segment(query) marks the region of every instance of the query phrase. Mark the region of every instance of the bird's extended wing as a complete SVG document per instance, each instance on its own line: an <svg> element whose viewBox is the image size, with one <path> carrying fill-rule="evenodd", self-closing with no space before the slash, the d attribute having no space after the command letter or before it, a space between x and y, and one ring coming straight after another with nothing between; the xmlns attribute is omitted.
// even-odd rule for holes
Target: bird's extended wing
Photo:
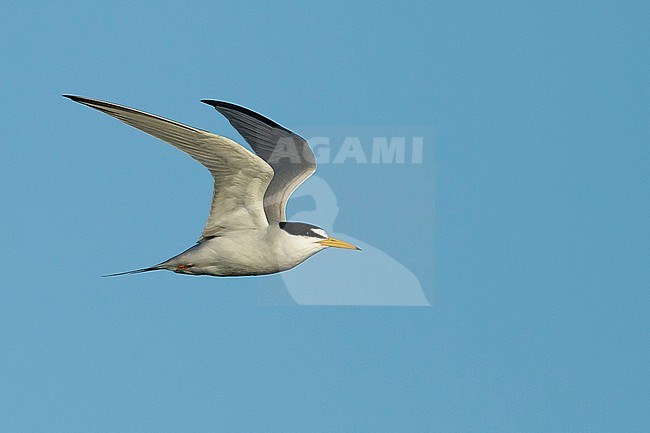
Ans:
<svg viewBox="0 0 650 433"><path fill-rule="evenodd" d="M211 105L226 118L250 145L256 154L267 162L273 169L275 174L264 196L264 207L268 221L286 221L285 213L286 202L297 187L316 171L316 160L305 139L264 116L246 108L228 102L209 100L201 100L205 103Z"/></svg>
<svg viewBox="0 0 650 433"><path fill-rule="evenodd" d="M223 231L264 227L268 226L263 207L264 194L273 176L273 170L268 164L235 142L227 138L138 110L104 101L69 95L63 96L103 112L129 125L145 132L170 144L189 155L208 169L214 178L214 191L210 214L201 239L212 237Z"/></svg>

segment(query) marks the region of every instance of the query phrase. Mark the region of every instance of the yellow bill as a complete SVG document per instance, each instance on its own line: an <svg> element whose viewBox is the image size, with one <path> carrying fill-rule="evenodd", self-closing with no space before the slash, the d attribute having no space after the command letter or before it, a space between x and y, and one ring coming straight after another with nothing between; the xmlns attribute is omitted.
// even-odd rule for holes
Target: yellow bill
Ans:
<svg viewBox="0 0 650 433"><path fill-rule="evenodd" d="M327 237L329 238L319 241L321 245L328 246L326 247L331 247L347 249L360 250L360 248L356 247L356 246L346 242L331 237Z"/></svg>

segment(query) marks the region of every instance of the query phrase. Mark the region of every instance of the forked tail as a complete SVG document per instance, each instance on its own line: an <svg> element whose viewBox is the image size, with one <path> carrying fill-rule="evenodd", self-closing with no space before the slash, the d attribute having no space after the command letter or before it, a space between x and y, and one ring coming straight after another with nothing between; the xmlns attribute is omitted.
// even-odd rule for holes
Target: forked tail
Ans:
<svg viewBox="0 0 650 433"><path fill-rule="evenodd" d="M150 271L161 270L166 269L158 265L156 265L151 267L134 270L112 274L102 275L102 277L111 277L124 275L131 274L136 274Z"/></svg>

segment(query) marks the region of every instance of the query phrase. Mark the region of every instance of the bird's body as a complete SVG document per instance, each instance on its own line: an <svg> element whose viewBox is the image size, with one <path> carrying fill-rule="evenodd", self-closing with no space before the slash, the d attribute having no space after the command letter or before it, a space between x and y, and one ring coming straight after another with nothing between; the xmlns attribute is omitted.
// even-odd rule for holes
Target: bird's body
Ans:
<svg viewBox="0 0 650 433"><path fill-rule="evenodd" d="M286 202L293 191L316 170L316 164L312 153L304 139L269 119L248 109L227 102L203 100L225 116L253 148L255 155L230 139L157 116L117 104L77 96L63 95L73 100L101 111L173 145L204 165L215 178L214 192L210 215L201 237L196 244L185 251L157 265L114 275L161 270L170 270L181 274L221 276L238 276L271 274L291 269L316 253L328 247L359 249L352 245L329 237L324 230L310 224L285 221Z"/></svg>
<svg viewBox="0 0 650 433"><path fill-rule="evenodd" d="M221 236L214 237L198 243L182 253L157 266L157 268L172 270L179 273L194 275L230 276L261 275L275 273L291 269L322 249L319 244L306 244L300 241L280 228L278 223L270 223L266 229L247 229L226 233Z"/></svg>

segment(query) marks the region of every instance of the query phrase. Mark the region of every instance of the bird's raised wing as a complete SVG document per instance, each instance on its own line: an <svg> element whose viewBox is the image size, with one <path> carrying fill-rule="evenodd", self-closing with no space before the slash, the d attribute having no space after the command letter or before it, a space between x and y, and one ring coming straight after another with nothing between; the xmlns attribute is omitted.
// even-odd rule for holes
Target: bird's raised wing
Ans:
<svg viewBox="0 0 650 433"><path fill-rule="evenodd" d="M316 160L305 139L264 116L246 108L228 102L209 100L201 100L205 103L211 105L227 119L249 144L257 155L266 161L273 169L275 173L264 197L264 207L268 221L286 221L285 213L286 202L297 187L316 171Z"/></svg>
<svg viewBox="0 0 650 433"><path fill-rule="evenodd" d="M222 231L264 227L268 226L263 207L264 194L273 176L273 170L269 165L240 145L227 138L138 110L107 102L77 96L63 95L72 100L103 112L131 126L141 130L172 145L189 155L208 169L214 178L214 191L210 214L200 240L218 235Z"/></svg>

